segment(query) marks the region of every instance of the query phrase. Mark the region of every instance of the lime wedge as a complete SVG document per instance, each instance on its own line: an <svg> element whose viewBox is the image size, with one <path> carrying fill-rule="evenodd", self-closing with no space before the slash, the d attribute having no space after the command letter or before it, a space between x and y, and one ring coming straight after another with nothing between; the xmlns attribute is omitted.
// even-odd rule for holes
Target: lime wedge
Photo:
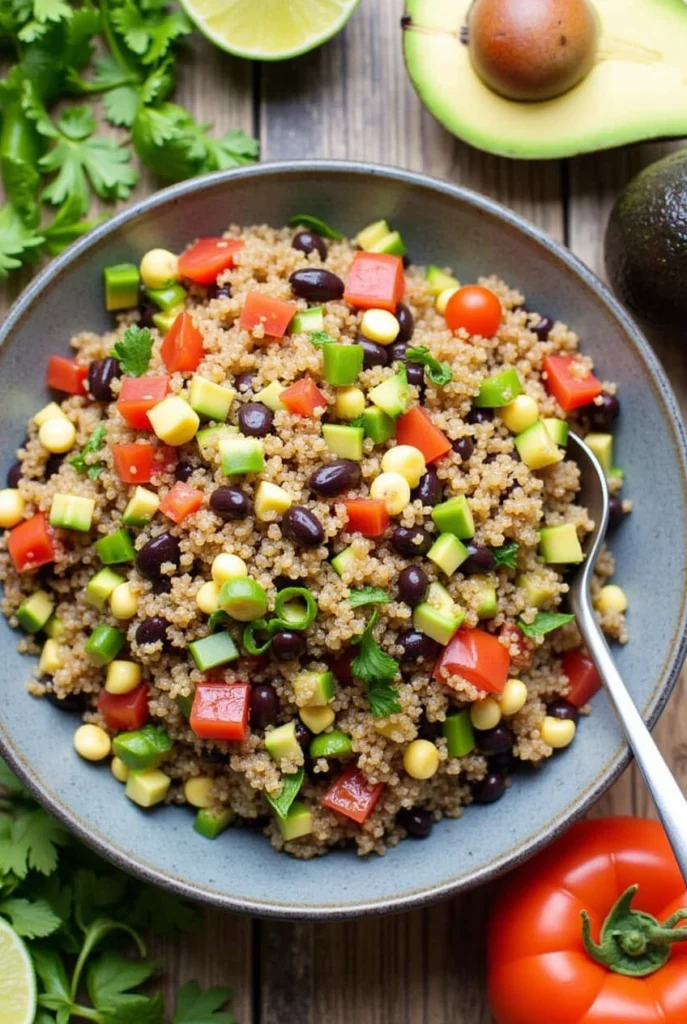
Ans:
<svg viewBox="0 0 687 1024"><path fill-rule="evenodd" d="M182 0L182 4L201 32L219 47L241 57L263 60L280 60L298 56L325 42L343 27L360 0Z"/></svg>
<svg viewBox="0 0 687 1024"><path fill-rule="evenodd" d="M33 966L25 944L4 919L0 918L0 1024L32 1024L36 1011L36 987Z"/></svg>

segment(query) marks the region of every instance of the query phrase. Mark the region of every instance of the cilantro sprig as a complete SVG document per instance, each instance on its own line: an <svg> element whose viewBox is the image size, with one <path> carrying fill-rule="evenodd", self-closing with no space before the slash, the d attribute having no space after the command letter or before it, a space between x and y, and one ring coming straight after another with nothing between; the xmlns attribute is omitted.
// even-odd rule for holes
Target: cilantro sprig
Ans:
<svg viewBox="0 0 687 1024"><path fill-rule="evenodd" d="M412 362L422 364L425 368L427 378L434 384L438 386L443 386L447 384L451 381L453 376L452 371L448 363L437 360L431 353L428 347L424 346L413 346L407 349L406 354L406 359Z"/></svg>
<svg viewBox="0 0 687 1024"><path fill-rule="evenodd" d="M96 480L101 474L104 468L103 463L96 463L90 464L86 462L85 456L100 451L104 444L107 431L104 424L100 424L93 432L80 452L69 460L69 464L73 466L79 473L86 474L90 480Z"/></svg>
<svg viewBox="0 0 687 1024"><path fill-rule="evenodd" d="M353 645L357 645L359 650L351 665L351 669L354 676L367 684L370 711L374 717L384 717L401 710L397 688L392 684L399 671L399 663L381 649L374 636L374 629L380 613L376 609L371 616L362 634L352 640Z"/></svg>
<svg viewBox="0 0 687 1024"><path fill-rule="evenodd" d="M140 377L147 371L151 357L153 341L151 333L147 327L142 328L134 324L127 327L122 338L115 343L110 355L118 359L121 371L127 376Z"/></svg>
<svg viewBox="0 0 687 1024"><path fill-rule="evenodd" d="M497 548L492 548L492 552L494 556L496 568L501 566L514 569L517 568L517 555L519 548L519 544L513 541L509 541Z"/></svg>
<svg viewBox="0 0 687 1024"><path fill-rule="evenodd" d="M574 614L547 612L538 612L532 623L527 623L520 619L517 620L517 625L524 635L531 639L539 638L575 620Z"/></svg>
<svg viewBox="0 0 687 1024"><path fill-rule="evenodd" d="M383 604L388 603L390 599L387 593L381 588L369 586L351 589L349 597L349 602L352 608L355 608L371 604Z"/></svg>

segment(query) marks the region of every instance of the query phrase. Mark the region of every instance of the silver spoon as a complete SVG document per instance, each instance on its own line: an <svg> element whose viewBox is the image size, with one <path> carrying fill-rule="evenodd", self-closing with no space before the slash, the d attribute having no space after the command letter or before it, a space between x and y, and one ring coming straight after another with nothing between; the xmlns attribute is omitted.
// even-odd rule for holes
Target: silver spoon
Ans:
<svg viewBox="0 0 687 1024"><path fill-rule="evenodd" d="M652 737L614 663L610 650L596 619L591 600L590 587L594 566L607 530L609 511L609 493L605 475L597 459L590 449L578 436L571 432L569 436L570 452L581 470L580 501L588 510L595 527L586 542L585 559L571 583L569 598L581 635L598 670L610 700L650 792L684 878L687 883L687 801Z"/></svg>

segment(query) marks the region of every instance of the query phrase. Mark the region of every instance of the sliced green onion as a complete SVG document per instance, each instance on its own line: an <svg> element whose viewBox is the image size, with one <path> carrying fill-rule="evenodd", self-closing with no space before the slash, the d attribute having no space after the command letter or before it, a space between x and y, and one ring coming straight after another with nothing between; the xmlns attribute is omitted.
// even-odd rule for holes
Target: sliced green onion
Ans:
<svg viewBox="0 0 687 1024"><path fill-rule="evenodd" d="M247 624L243 631L243 645L246 651L251 655L259 656L267 652L272 642L272 638L266 619L257 619ZM261 644L258 639L258 634L267 635L265 642Z"/></svg>
<svg viewBox="0 0 687 1024"><path fill-rule="evenodd" d="M343 239L344 235L332 228L320 219L314 216L306 214L296 214L290 218L288 222L289 226L294 227L300 226L314 231L323 237L329 238L335 240L339 240Z"/></svg>
<svg viewBox="0 0 687 1024"><path fill-rule="evenodd" d="M287 587L279 592L276 597L274 610L276 617L284 628L295 630L303 630L313 623L318 614L318 605L312 594L307 588L299 587Z"/></svg>

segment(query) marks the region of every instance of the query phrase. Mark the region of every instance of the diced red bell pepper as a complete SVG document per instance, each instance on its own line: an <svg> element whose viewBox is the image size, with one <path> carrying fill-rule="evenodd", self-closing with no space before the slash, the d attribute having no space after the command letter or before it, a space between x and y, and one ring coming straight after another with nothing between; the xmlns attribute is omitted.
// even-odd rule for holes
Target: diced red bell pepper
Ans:
<svg viewBox="0 0 687 1024"><path fill-rule="evenodd" d="M602 391L602 383L591 373L581 379L571 371L572 364L579 363L579 356L547 356L544 361L544 369L547 375L545 383L548 391L554 396L563 410L567 412L591 403Z"/></svg>
<svg viewBox="0 0 687 1024"><path fill-rule="evenodd" d="M375 308L385 309L394 313L404 294L405 284L403 263L400 257L388 254L378 254L364 251L356 253L353 260L346 285L344 299L351 305L362 309Z"/></svg>
<svg viewBox="0 0 687 1024"><path fill-rule="evenodd" d="M334 810L360 824L364 823L370 815L379 799L384 788L384 783L370 784L363 772L354 765L349 765L328 788L321 801L323 805Z"/></svg>
<svg viewBox="0 0 687 1024"><path fill-rule="evenodd" d="M209 237L200 239L190 246L179 258L179 272L181 277L201 285L211 285L223 271L234 266L234 254L245 245L243 240L218 237Z"/></svg>
<svg viewBox="0 0 687 1024"><path fill-rule="evenodd" d="M479 689L491 693L501 693L508 678L511 661L507 648L499 642L498 638L478 628L458 629L444 649L435 666L433 674L436 681L445 682L451 675L458 675Z"/></svg>
<svg viewBox="0 0 687 1024"><path fill-rule="evenodd" d="M133 443L113 444L112 449L115 470L121 482L128 484L143 484L149 482L156 465L156 457L158 450L155 446L149 443L138 444Z"/></svg>
<svg viewBox="0 0 687 1024"><path fill-rule="evenodd" d="M385 502L380 499L360 499L348 500L344 502L348 519L347 531L352 532L358 532L367 537L377 537L382 535L389 526L389 515Z"/></svg>
<svg viewBox="0 0 687 1024"><path fill-rule="evenodd" d="M177 481L160 502L160 511L174 522L179 524L190 515L202 508L204 497L203 492L182 481Z"/></svg>
<svg viewBox="0 0 687 1024"><path fill-rule="evenodd" d="M100 692L97 703L98 709L105 719L109 729L129 731L140 729L145 725L150 716L148 700L149 687L146 683L142 683L133 690L125 694L112 694L104 689Z"/></svg>
<svg viewBox="0 0 687 1024"><path fill-rule="evenodd" d="M48 388L76 395L83 395L87 394L85 383L88 373L88 368L77 363L76 359L52 355L49 360L46 381Z"/></svg>
<svg viewBox="0 0 687 1024"><path fill-rule="evenodd" d="M283 405L293 414L310 417L314 417L316 409L325 409L328 403L325 397L310 378L306 377L297 381L281 392L279 398Z"/></svg>
<svg viewBox="0 0 687 1024"><path fill-rule="evenodd" d="M504 623L499 630L499 636L502 641L505 640L510 653L513 666L519 668L527 668L531 664L534 647L534 643L526 637L517 625L510 623Z"/></svg>
<svg viewBox="0 0 687 1024"><path fill-rule="evenodd" d="M181 371L189 372L197 369L205 354L203 338L190 313L184 311L179 314L164 338L160 351L162 359L170 373Z"/></svg>
<svg viewBox="0 0 687 1024"><path fill-rule="evenodd" d="M267 336L278 339L283 338L290 323L298 309L296 303L284 301L258 292L250 292L246 297L239 321L240 327L248 331L252 331L257 327L262 325Z"/></svg>
<svg viewBox="0 0 687 1024"><path fill-rule="evenodd" d="M55 535L46 515L42 513L37 513L30 518L22 522L10 531L8 539L8 549L13 561L16 570L20 573L34 570L55 560Z"/></svg>
<svg viewBox="0 0 687 1024"><path fill-rule="evenodd" d="M165 398L169 389L169 377L165 375L155 375L137 378L126 376L122 378L121 387L117 402L117 410L129 424L136 429L152 431L147 412Z"/></svg>
<svg viewBox="0 0 687 1024"><path fill-rule="evenodd" d="M421 407L417 406L404 413L396 422L396 440L399 445L410 445L420 450L424 456L427 464L434 462L448 453L452 447L451 443L443 432L433 424L426 412Z"/></svg>
<svg viewBox="0 0 687 1024"><path fill-rule="evenodd" d="M189 722L195 735L203 739L242 740L247 737L250 705L250 685L244 683L228 684L204 683L197 684Z"/></svg>
<svg viewBox="0 0 687 1024"><path fill-rule="evenodd" d="M562 671L567 676L570 686L567 700L575 706L579 708L584 706L602 686L602 681L594 662L588 654L578 648L565 652L562 661Z"/></svg>

